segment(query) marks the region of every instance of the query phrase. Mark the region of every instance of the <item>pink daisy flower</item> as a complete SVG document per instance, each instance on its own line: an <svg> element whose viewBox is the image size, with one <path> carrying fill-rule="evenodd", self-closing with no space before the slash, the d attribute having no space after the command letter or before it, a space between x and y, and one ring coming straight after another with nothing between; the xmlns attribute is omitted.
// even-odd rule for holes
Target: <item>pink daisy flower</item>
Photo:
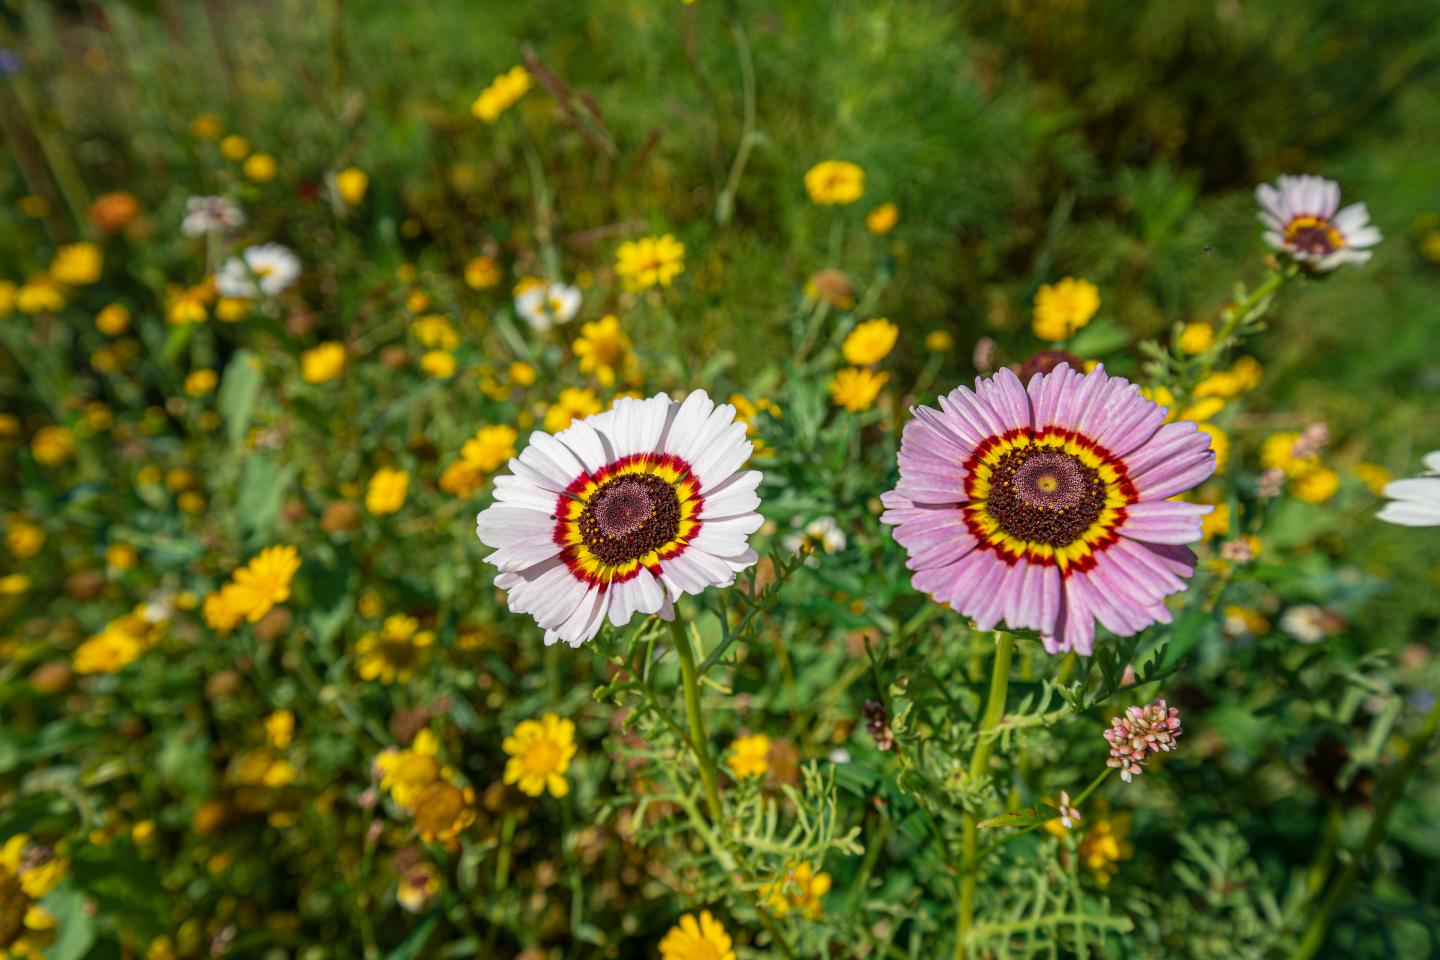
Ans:
<svg viewBox="0 0 1440 960"><path fill-rule="evenodd" d="M1142 397L1137 386L1098 369L1084 376L1063 363L1048 374L1035 374L1027 389L1009 369L939 399L940 410L919 406L903 432L897 489L884 494L882 522L895 526L894 537L908 552L914 587L973 619L982 631L999 625L1040 631L1047 651L1092 653L1095 622L1124 637L1171 618L1163 599L1183 589L1196 559L1184 544L1201 540L1201 519L1212 507L1169 500L1209 478L1216 468L1208 436L1189 422L1164 423L1167 411Z"/></svg>
<svg viewBox="0 0 1440 960"><path fill-rule="evenodd" d="M605 620L622 627L636 614L674 618L673 602L684 594L698 594L712 586L727 586L758 559L747 540L762 524L756 489L763 475L741 469L753 450L731 404L716 405L701 389L677 403L663 393L644 400L622 398L608 411L580 420L558 434L532 433L527 447L509 463L511 474L495 479L495 503L477 516L478 539L496 550L485 559L501 571L495 584L507 592L510 610L532 615L550 644L561 641L577 647L595 636Z"/></svg>
<svg viewBox="0 0 1440 960"><path fill-rule="evenodd" d="M1339 210L1340 188L1334 181L1311 175L1291 176L1278 177L1277 186L1262 184L1256 189L1256 198L1261 208L1259 218L1267 228L1264 238L1268 245L1314 271L1327 272L1345 264L1362 264L1371 258L1371 248L1382 240L1381 232L1370 223L1366 204L1357 202Z"/></svg>

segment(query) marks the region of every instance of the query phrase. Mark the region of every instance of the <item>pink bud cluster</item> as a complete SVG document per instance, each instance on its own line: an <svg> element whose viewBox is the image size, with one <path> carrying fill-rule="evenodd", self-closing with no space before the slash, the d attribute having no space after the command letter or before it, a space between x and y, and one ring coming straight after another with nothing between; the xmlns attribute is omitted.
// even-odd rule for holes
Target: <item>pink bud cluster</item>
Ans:
<svg viewBox="0 0 1440 960"><path fill-rule="evenodd" d="M1142 773L1142 763L1150 753L1173 750L1182 731L1178 709L1169 706L1164 698L1143 706L1132 706L1123 714L1112 719L1111 726L1104 734L1110 745L1110 758L1106 761L1109 767L1119 769L1123 780L1130 782L1133 777Z"/></svg>

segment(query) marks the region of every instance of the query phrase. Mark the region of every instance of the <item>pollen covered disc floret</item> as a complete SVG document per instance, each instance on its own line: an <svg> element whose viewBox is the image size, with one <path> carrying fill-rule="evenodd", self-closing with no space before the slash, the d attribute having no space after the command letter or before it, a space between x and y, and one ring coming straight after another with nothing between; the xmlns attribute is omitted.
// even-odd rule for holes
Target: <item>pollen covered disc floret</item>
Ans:
<svg viewBox="0 0 1440 960"><path fill-rule="evenodd" d="M747 540L762 523L756 491L762 474L740 469L752 453L744 424L736 421L733 406L716 404L699 389L677 403L663 393L643 400L623 398L608 411L581 420L554 436L536 431L522 453L510 462L511 474L495 479L495 503L477 516L477 536L496 551L486 558L501 571L495 583L507 592L511 611L530 614L545 631L546 644L563 641L575 647L594 637L606 618L623 627L635 614L673 617L673 602L684 594L697 594L711 586L726 586L758 559Z"/></svg>
<svg viewBox="0 0 1440 960"><path fill-rule="evenodd" d="M1163 598L1182 589L1195 557L1183 544L1201 540L1201 519L1212 507L1168 500L1206 480L1216 468L1208 437L1189 422L1164 423L1166 410L1143 398L1136 386L1099 368L1085 376L1062 364L1047 374L1035 374L1027 389L1010 369L939 399L940 409L916 407L902 437L899 486L882 497L886 510L882 517L908 552L914 586L992 630L998 624L1040 631L1048 651L1092 652L1095 621L1118 635L1131 635L1151 623L1171 620Z"/></svg>

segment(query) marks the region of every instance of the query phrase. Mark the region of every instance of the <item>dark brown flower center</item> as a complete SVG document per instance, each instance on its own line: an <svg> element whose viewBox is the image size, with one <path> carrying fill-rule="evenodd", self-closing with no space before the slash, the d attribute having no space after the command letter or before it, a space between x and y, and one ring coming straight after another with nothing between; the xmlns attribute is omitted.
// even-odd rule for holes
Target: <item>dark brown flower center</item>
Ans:
<svg viewBox="0 0 1440 960"><path fill-rule="evenodd" d="M1004 532L1015 539L1060 548L1077 540L1100 518L1107 496L1106 484L1097 471L1072 455L1057 450L1032 448L1011 451L999 459L992 471L986 509Z"/></svg>
<svg viewBox="0 0 1440 960"><path fill-rule="evenodd" d="M1292 220L1286 230L1287 238L1292 246L1297 252L1320 256L1331 254L1345 245L1340 235L1326 220L1317 217L1303 216Z"/></svg>
<svg viewBox="0 0 1440 960"><path fill-rule="evenodd" d="M623 475L606 481L588 500L578 521L583 542L603 564L614 565L636 560L674 540L679 528L681 516L679 499L673 486L658 476L641 473Z"/></svg>

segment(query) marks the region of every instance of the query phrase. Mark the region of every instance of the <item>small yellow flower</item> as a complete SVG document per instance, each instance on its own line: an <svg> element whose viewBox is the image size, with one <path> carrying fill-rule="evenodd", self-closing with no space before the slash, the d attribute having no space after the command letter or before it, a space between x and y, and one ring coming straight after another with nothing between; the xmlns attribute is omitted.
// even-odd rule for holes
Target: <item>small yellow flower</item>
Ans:
<svg viewBox="0 0 1440 960"><path fill-rule="evenodd" d="M219 119L212 114L202 113L193 118L190 125L190 133L198 139L210 141L218 139L223 131Z"/></svg>
<svg viewBox="0 0 1440 960"><path fill-rule="evenodd" d="M333 379L343 372L347 359L347 352L343 344L335 341L328 341L302 352L300 360L302 379L311 384L320 384Z"/></svg>
<svg viewBox="0 0 1440 960"><path fill-rule="evenodd" d="M173 325L180 325L205 322L208 318L208 305L213 298L213 289L208 282L185 288L171 286L166 308L168 322Z"/></svg>
<svg viewBox="0 0 1440 960"><path fill-rule="evenodd" d="M435 634L428 630L419 630L419 623L416 618L396 613L386 618L380 631L365 633L357 642L355 654L357 671L364 680L378 680L381 684L407 683L413 679L417 670L423 663L435 640Z"/></svg>
<svg viewBox="0 0 1440 960"><path fill-rule="evenodd" d="M39 275L28 280L20 287L15 296L15 303L20 312L27 315L58 312L65 307L65 295L60 285L46 275Z"/></svg>
<svg viewBox="0 0 1440 960"><path fill-rule="evenodd" d="M1267 469L1281 469L1287 476L1296 477L1318 466L1318 457L1313 455L1298 459L1294 454L1294 447L1301 438L1301 433L1292 431L1285 431L1270 435L1263 441L1260 452L1261 465Z"/></svg>
<svg viewBox="0 0 1440 960"><path fill-rule="evenodd" d="M267 740L271 747L277 749L285 749L292 742L295 724L295 718L293 712L287 709L281 709L271 713L264 718L264 726Z"/></svg>
<svg viewBox="0 0 1440 960"><path fill-rule="evenodd" d="M1131 819L1129 814L1102 814L1092 822L1078 848L1080 860L1102 886L1106 886L1118 871L1117 862L1133 857L1134 848L1126 839L1130 829Z"/></svg>
<svg viewBox="0 0 1440 960"><path fill-rule="evenodd" d="M535 383L538 375L535 369L531 364L521 361L514 361L509 365L507 372L511 381L519 387L529 387Z"/></svg>
<svg viewBox="0 0 1440 960"><path fill-rule="evenodd" d="M1032 326L1035 333L1042 340L1056 342L1068 339L1089 322L1100 308L1099 289L1087 280L1067 277L1055 284L1043 284L1035 296Z"/></svg>
<svg viewBox="0 0 1440 960"><path fill-rule="evenodd" d="M155 838L156 826L153 820L148 819L136 823L131 830L131 839L137 845L143 846Z"/></svg>
<svg viewBox="0 0 1440 960"><path fill-rule="evenodd" d="M868 231L877 236L888 234L897 225L899 218L898 207L893 203L884 203L872 210L865 218L865 224Z"/></svg>
<svg viewBox="0 0 1440 960"><path fill-rule="evenodd" d="M411 332L423 347L436 350L453 351L460 345L460 338L448 318L441 314L427 314L417 318L410 326Z"/></svg>
<svg viewBox="0 0 1440 960"><path fill-rule="evenodd" d="M733 942L724 927L706 910L701 912L698 918L691 914L682 915L678 923L669 930L659 945L661 960L735 960L736 954L733 948Z"/></svg>
<svg viewBox="0 0 1440 960"><path fill-rule="evenodd" d="M409 312L419 315L429 308L431 302L429 296L421 290L413 290L408 295L406 301L406 308Z"/></svg>
<svg viewBox="0 0 1440 960"><path fill-rule="evenodd" d="M866 366L878 363L890 353L898 339L899 327L884 318L877 318L860 323L847 335L842 345L842 352L846 361L855 366Z"/></svg>
<svg viewBox="0 0 1440 960"><path fill-rule="evenodd" d="M870 408L888 379L888 374L880 373L864 368L848 368L838 371L828 386L833 400L836 404L851 412L860 412Z"/></svg>
<svg viewBox="0 0 1440 960"><path fill-rule="evenodd" d="M615 270L627 290L641 290L656 286L670 286L674 278L684 271L685 247L671 233L660 236L651 236L624 243L618 248Z"/></svg>
<svg viewBox="0 0 1440 960"><path fill-rule="evenodd" d="M1219 537L1229 536L1231 523L1231 510L1229 504L1225 503L1215 504L1213 511L1201 518L1202 537L1206 542Z"/></svg>
<svg viewBox="0 0 1440 960"><path fill-rule="evenodd" d="M1206 397L1198 400L1175 415L1170 419L1178 419L1183 421L1198 422L1210 419L1220 413L1225 405L1225 401L1217 397Z"/></svg>
<svg viewBox="0 0 1440 960"><path fill-rule="evenodd" d="M126 618L108 624L99 632L90 637L75 650L72 657L72 669L78 674L113 674L123 669L140 656L145 650L144 639L128 628Z"/></svg>
<svg viewBox="0 0 1440 960"><path fill-rule="evenodd" d="M783 917L792 912L798 912L807 919L816 920L821 916L823 909L821 899L832 887L832 878L827 872L816 872L810 863L791 863L787 865L786 873L760 888L759 896L765 908L778 917Z"/></svg>
<svg viewBox="0 0 1440 960"><path fill-rule="evenodd" d="M244 137L232 134L223 138L220 142L220 150L223 156L233 161L243 160L250 152L250 144Z"/></svg>
<svg viewBox="0 0 1440 960"><path fill-rule="evenodd" d="M395 895L397 903L409 913L419 913L437 896L441 888L439 874L433 866L427 863L421 863L412 867L404 873L397 884Z"/></svg>
<svg viewBox="0 0 1440 960"><path fill-rule="evenodd" d="M476 820L474 792L468 788L462 789L443 780L436 780L422 786L415 792L406 806L414 821L416 829L422 841L450 846L463 830Z"/></svg>
<svg viewBox="0 0 1440 960"><path fill-rule="evenodd" d="M128 328L130 320L130 312L126 307L120 304L110 304L100 310L95 319L95 326L100 332L109 336L117 336L123 333Z"/></svg>
<svg viewBox="0 0 1440 960"><path fill-rule="evenodd" d="M94 243L83 242L64 245L57 249L48 271L50 277L57 283L67 286L83 286L92 284L99 280L103 263L100 248Z"/></svg>
<svg viewBox="0 0 1440 960"><path fill-rule="evenodd" d="M499 264L490 256L476 256L468 262L464 271L464 279L467 285L476 290L492 288L500 283L502 276Z"/></svg>
<svg viewBox="0 0 1440 960"><path fill-rule="evenodd" d="M594 392L588 389L567 388L562 390L555 404L551 405L545 412L544 423L545 430L551 433L559 432L569 426L575 419L589 416L600 412L603 407Z"/></svg>
<svg viewBox="0 0 1440 960"><path fill-rule="evenodd" d="M1208 397L1230 398L1258 387L1263 375L1263 367L1252 357L1242 357L1235 362L1230 369L1216 372L1202 380L1196 386L1194 395L1201 398Z"/></svg>
<svg viewBox="0 0 1440 960"><path fill-rule="evenodd" d="M247 298L229 297L220 297L216 303L215 312L217 318L224 322L233 323L243 320L249 316L253 307L253 301Z"/></svg>
<svg viewBox="0 0 1440 960"><path fill-rule="evenodd" d="M419 360L420 369L430 376L437 379L447 379L455 374L457 367L457 362L453 354L442 350L432 350L424 353Z"/></svg>
<svg viewBox="0 0 1440 960"><path fill-rule="evenodd" d="M816 164L805 174L804 182L807 193L812 202L821 205L841 205L853 203L861 198L864 192L864 172L858 165L844 161L828 160Z"/></svg>
<svg viewBox="0 0 1440 960"><path fill-rule="evenodd" d="M483 90L471 106L472 115L486 123L493 125L505 111L520 99L533 85L532 77L524 67L517 65L507 72L497 76L493 82Z"/></svg>
<svg viewBox="0 0 1440 960"><path fill-rule="evenodd" d="M44 466L51 467L59 465L71 457L74 450L74 440L72 432L66 427L57 425L48 425L36 431L31 443L31 451L36 461Z"/></svg>
<svg viewBox="0 0 1440 960"><path fill-rule="evenodd" d="M1182 353L1193 356L1203 353L1213 345L1215 340L1215 330L1211 324L1203 322L1192 322L1184 325L1177 340L1177 345Z"/></svg>
<svg viewBox="0 0 1440 960"><path fill-rule="evenodd" d="M30 578L22 573L12 573L0 577L0 596L16 596L21 595L28 591L30 586Z"/></svg>
<svg viewBox="0 0 1440 960"><path fill-rule="evenodd" d="M563 797L569 793L569 785L564 776L576 752L574 722L549 712L540 720L523 720L502 743L502 747L509 756L503 779L506 784L517 784L521 791L530 797L538 797L548 789L552 796Z"/></svg>
<svg viewBox="0 0 1440 960"><path fill-rule="evenodd" d="M361 204L367 192L369 184L369 178L366 172L356 167L352 166L339 171L335 176L336 189L344 203L352 207Z"/></svg>
<svg viewBox="0 0 1440 960"><path fill-rule="evenodd" d="M236 571L233 578L234 590L230 596L230 602L243 611L246 619L252 623L258 622L273 606L289 599L291 581L302 563L295 547L284 545L267 548L250 561L247 566Z"/></svg>
<svg viewBox="0 0 1440 960"><path fill-rule="evenodd" d="M622 331L617 316L607 315L599 320L583 324L580 336L572 343L572 349L579 362L579 368L582 373L593 373L601 385L608 388L614 384L617 372L634 365L630 338Z"/></svg>
<svg viewBox="0 0 1440 960"><path fill-rule="evenodd" d="M519 436L515 429L506 425L500 425L481 428L474 437L462 446L461 455L466 461L474 463L481 469L491 473L516 455L516 442Z"/></svg>
<svg viewBox="0 0 1440 960"><path fill-rule="evenodd" d="M936 329L928 333L925 339L925 346L928 351L935 353L945 353L953 349L954 343L953 337L948 331Z"/></svg>
<svg viewBox="0 0 1440 960"><path fill-rule="evenodd" d="M1352 471L1357 479L1375 496L1383 496L1384 488L1393 478L1391 472L1381 465L1367 462L1356 463Z"/></svg>
<svg viewBox="0 0 1440 960"><path fill-rule="evenodd" d="M109 569L122 572L133 568L138 563L138 553L132 545L125 543L118 543L107 546L105 553L106 564Z"/></svg>
<svg viewBox="0 0 1440 960"><path fill-rule="evenodd" d="M1295 477L1291 490L1295 497L1305 502L1318 505L1327 502L1339 489L1340 477L1334 470L1323 466L1314 466Z"/></svg>
<svg viewBox="0 0 1440 960"><path fill-rule="evenodd" d="M732 742L731 751L724 760L737 780L763 777L769 770L768 756L771 744L769 737L764 734L755 734L737 738Z"/></svg>
<svg viewBox="0 0 1440 960"><path fill-rule="evenodd" d="M440 778L442 768L436 758L438 751L438 739L430 729L422 729L407 748L388 748L380 753L375 760L376 773L380 778L380 787L402 806L407 805L420 788Z"/></svg>
<svg viewBox="0 0 1440 960"><path fill-rule="evenodd" d="M184 392L191 397L201 397L213 391L218 384L218 374L212 370L198 370L190 373L186 378L184 384Z"/></svg>
<svg viewBox="0 0 1440 960"><path fill-rule="evenodd" d="M246 158L242 168L244 175L251 180L258 183L270 182L277 174L277 164L273 156L268 153L258 152Z"/></svg>
<svg viewBox="0 0 1440 960"><path fill-rule="evenodd" d="M373 475L368 483L365 500L367 510L373 515L385 515L394 513L399 510L405 501L410 479L408 471L398 468L382 467Z"/></svg>

